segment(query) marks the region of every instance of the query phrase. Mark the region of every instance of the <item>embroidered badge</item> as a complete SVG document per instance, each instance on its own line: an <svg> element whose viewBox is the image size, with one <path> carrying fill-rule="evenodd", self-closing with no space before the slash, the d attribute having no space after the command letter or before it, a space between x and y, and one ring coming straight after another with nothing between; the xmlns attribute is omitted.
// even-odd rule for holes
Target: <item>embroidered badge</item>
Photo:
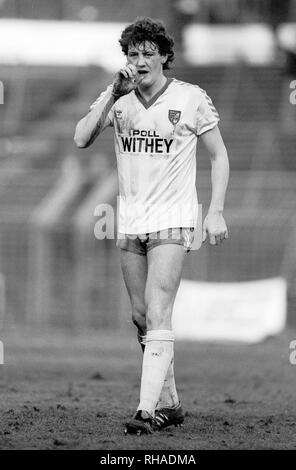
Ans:
<svg viewBox="0 0 296 470"><path fill-rule="evenodd" d="M181 111L175 110L169 110L168 113L168 117L170 121L174 126L179 122L181 114Z"/></svg>

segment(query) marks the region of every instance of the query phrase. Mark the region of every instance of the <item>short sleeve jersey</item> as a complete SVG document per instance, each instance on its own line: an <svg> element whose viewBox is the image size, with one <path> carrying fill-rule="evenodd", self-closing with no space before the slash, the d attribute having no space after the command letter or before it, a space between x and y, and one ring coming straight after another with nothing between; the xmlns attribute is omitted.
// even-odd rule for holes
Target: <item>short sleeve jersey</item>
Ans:
<svg viewBox="0 0 296 470"><path fill-rule="evenodd" d="M117 100L109 112L105 125L112 125L114 129L114 138L118 169L119 191L119 233L137 234L148 233L174 227L195 227L198 214L198 202L195 184L196 178L196 155L197 137L216 126L219 120L218 114L211 100L204 90L198 86L170 78L159 92L148 103L137 89ZM104 91L93 104L91 109L97 104L105 93Z"/></svg>

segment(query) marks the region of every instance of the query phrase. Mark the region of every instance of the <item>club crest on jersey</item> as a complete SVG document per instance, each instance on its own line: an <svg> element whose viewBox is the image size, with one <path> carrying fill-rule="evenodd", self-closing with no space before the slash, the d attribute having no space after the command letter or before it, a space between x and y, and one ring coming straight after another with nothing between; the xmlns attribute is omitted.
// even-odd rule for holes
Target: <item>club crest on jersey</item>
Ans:
<svg viewBox="0 0 296 470"><path fill-rule="evenodd" d="M115 110L115 112L117 119L122 119L123 115L122 117L122 110Z"/></svg>
<svg viewBox="0 0 296 470"><path fill-rule="evenodd" d="M169 110L168 113L168 117L170 121L174 126L179 122L181 114L181 111L175 110Z"/></svg>

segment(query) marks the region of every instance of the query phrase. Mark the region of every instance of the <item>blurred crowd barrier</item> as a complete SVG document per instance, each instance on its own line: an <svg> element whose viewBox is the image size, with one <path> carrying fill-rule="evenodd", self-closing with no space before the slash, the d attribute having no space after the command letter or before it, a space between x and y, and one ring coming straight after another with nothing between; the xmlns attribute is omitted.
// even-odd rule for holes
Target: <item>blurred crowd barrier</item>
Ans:
<svg viewBox="0 0 296 470"><path fill-rule="evenodd" d="M267 21L273 24L295 18L296 9L295 0L173 0L152 0L148 2L144 0L55 0L39 0L35 2L31 0L0 0L0 16L7 17L38 19L72 20L85 21L129 21L135 17L145 15L163 17L171 21L177 21L179 25L188 22L224 23L229 22L235 23L242 22Z"/></svg>

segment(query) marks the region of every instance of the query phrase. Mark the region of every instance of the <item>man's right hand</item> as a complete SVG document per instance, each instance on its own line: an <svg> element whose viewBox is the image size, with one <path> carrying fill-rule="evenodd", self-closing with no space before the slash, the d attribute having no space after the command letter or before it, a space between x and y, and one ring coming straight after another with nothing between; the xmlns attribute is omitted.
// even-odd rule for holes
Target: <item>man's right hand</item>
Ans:
<svg viewBox="0 0 296 470"><path fill-rule="evenodd" d="M129 93L136 88L140 80L139 75L135 66L131 64L127 64L124 68L120 69L118 73L115 76L113 83L113 89L112 94L117 98L118 98Z"/></svg>

